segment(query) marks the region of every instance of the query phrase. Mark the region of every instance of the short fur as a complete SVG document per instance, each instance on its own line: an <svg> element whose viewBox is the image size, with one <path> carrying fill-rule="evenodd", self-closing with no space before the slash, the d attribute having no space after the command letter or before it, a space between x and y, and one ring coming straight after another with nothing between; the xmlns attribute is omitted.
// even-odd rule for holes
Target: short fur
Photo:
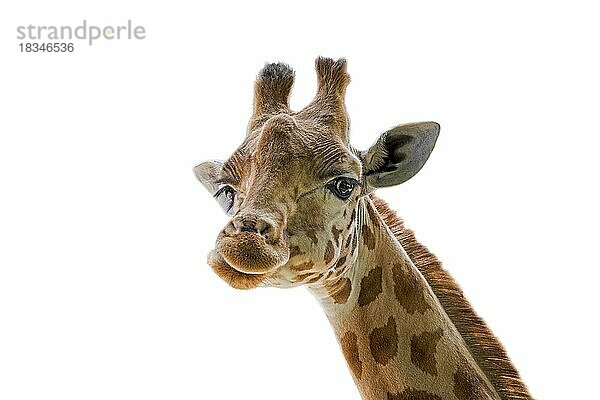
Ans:
<svg viewBox="0 0 600 400"><path fill-rule="evenodd" d="M213 251L209 254L208 263L219 276L235 288L248 289L260 286L290 287L304 284L319 299L333 326L363 399L380 400L385 398L478 399L514 400L531 399L502 346L465 300L459 287L430 252L416 241L414 235L382 201L374 197L370 200L362 197L376 188L400 184L418 172L432 151L439 132L439 125L431 121L399 125L381 135L377 145L365 152L357 152L348 144L349 121L344 102L344 93L349 81L345 60L318 58L315 62L319 87L315 99L299 112L290 111L288 100L294 77L293 71L285 63L267 64L259 74L255 83L254 111L243 143L226 162L208 161L195 167L196 175L232 218L219 234ZM345 182L346 197L337 185Z"/></svg>
<svg viewBox="0 0 600 400"><path fill-rule="evenodd" d="M460 287L443 267L441 262L423 245L417 241L413 231L405 227L402 219L389 207L387 203L373 195L370 195L379 213L415 265L423 275L453 323L465 341L474 358L495 388L503 400L519 400L532 399L525 385L510 360L504 348L485 323L475 312L464 295Z"/></svg>

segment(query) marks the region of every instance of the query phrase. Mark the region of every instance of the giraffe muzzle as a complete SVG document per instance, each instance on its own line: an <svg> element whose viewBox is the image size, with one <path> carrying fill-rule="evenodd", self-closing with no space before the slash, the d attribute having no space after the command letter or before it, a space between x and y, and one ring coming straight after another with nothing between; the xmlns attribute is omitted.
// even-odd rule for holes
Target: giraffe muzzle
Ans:
<svg viewBox="0 0 600 400"><path fill-rule="evenodd" d="M288 239L271 219L245 215L240 217L234 217L230 223L222 230L217 239L216 250L231 267L239 272L247 274L269 274L289 261L289 246Z"/></svg>

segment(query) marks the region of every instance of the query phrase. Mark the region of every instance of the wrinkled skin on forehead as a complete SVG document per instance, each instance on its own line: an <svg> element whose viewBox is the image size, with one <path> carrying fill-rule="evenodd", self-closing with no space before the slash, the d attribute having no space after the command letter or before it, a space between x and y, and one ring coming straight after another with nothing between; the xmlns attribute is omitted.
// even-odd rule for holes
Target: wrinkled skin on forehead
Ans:
<svg viewBox="0 0 600 400"><path fill-rule="evenodd" d="M377 142L366 152L357 152L348 143L349 122L344 103L345 90L350 80L345 61L320 58L316 61L318 87L315 99L299 112L289 110L288 100L294 77L293 71L284 64L267 64L259 74L255 85L254 108L245 140L225 162L209 161L195 167L195 174L232 218L217 237L215 248L209 255L208 263L218 275L235 288L248 289L261 285L287 287L303 284L313 284L336 278L354 263L357 255L357 212L359 199L377 187L398 184L410 178L422 167L433 148L439 129L437 123L427 122L398 126L382 134Z"/></svg>

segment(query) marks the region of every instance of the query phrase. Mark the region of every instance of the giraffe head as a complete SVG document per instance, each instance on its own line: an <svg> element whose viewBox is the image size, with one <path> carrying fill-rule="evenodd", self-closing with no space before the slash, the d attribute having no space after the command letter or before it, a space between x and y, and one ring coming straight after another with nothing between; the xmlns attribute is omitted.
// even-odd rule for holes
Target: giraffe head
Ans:
<svg viewBox="0 0 600 400"><path fill-rule="evenodd" d="M355 150L349 143L349 122L344 103L345 90L350 80L344 59L318 58L315 63L318 80L317 95L305 108L298 112L290 110L288 100L295 74L285 63L268 64L260 71L255 84L253 112L243 142L226 161L205 161L194 168L195 175L231 218L218 235L215 248L208 256L208 263L218 275L235 288L246 289L262 286L288 287L306 283L312 284L343 271L351 265L357 255L358 219L363 217L357 213L359 199L377 188L399 184L411 178L421 169L433 148L439 132L439 125L431 121L397 126L382 134L371 148L363 152Z"/></svg>

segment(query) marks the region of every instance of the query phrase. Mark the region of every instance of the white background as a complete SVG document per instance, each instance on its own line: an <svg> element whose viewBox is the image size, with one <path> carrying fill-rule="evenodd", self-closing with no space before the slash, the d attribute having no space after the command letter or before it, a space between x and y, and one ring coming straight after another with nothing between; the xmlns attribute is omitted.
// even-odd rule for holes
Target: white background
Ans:
<svg viewBox="0 0 600 400"><path fill-rule="evenodd" d="M475 307L501 339L534 396L541 399L592 398L597 392L598 329L598 187L599 105L598 12L580 2L563 2L563 6L517 2L409 2L392 6L373 2L354 7L347 2L252 2L203 5L199 2L114 1L85 5L77 1L3 2L1 7L0 116L0 399L359 399L327 321L315 300L304 289L239 291L231 289L211 272L204 260L226 218L191 173L200 160L227 157L241 141L250 112L253 78L266 60L289 62L298 72L291 104L298 110L312 98L316 83L312 62L317 55L347 58L352 81L347 93L354 145L364 150L380 132L398 123L435 119L443 128L430 162L411 182L379 192L444 262ZM16 37L17 25L79 25L84 18L94 25L120 25L129 20L146 28L147 38L141 41L99 41L90 47L78 40L73 54L20 54Z"/></svg>

